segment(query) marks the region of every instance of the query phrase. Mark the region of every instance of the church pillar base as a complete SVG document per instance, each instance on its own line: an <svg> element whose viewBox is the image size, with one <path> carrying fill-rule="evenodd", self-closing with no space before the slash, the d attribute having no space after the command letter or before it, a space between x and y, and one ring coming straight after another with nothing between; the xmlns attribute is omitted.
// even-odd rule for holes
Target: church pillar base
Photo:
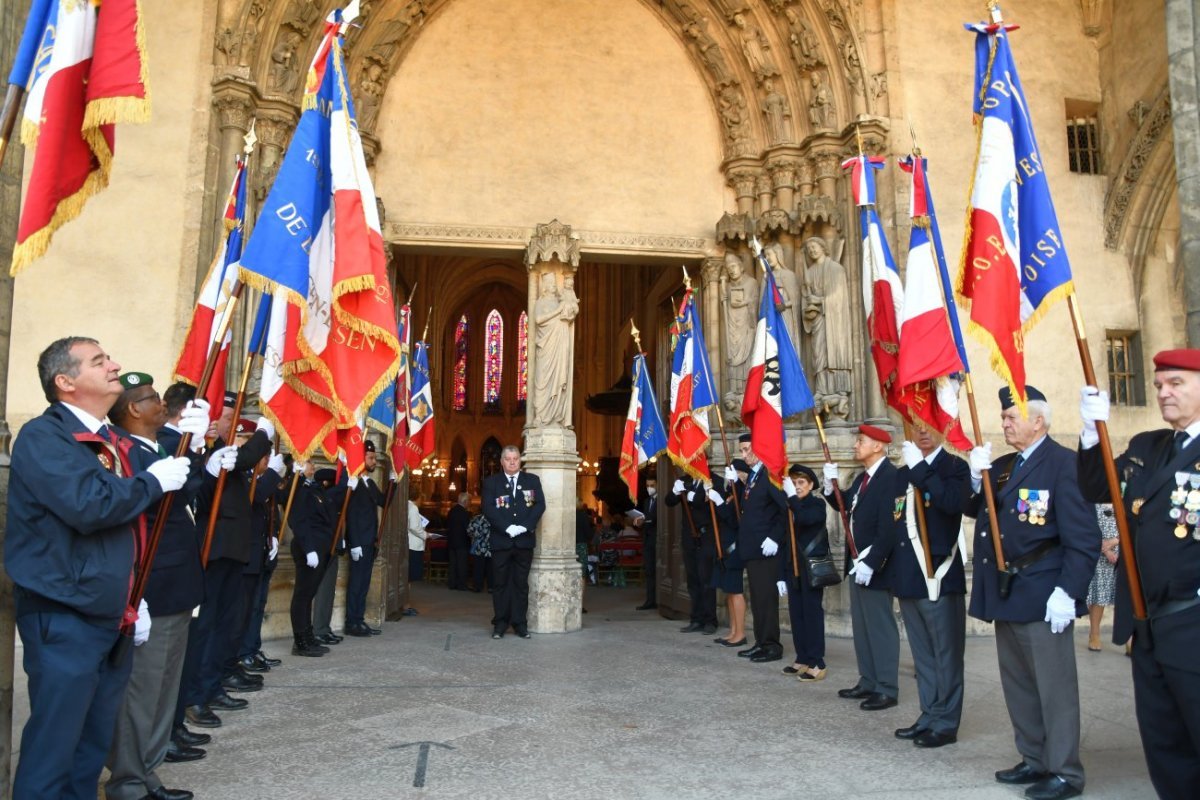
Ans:
<svg viewBox="0 0 1200 800"><path fill-rule="evenodd" d="M558 633L579 630L582 624L582 595L581 570L575 559L575 514L578 458L575 431L562 426L533 427L526 431L525 469L539 477L547 506L538 528L537 544L529 577L528 623L530 631L540 633Z"/></svg>

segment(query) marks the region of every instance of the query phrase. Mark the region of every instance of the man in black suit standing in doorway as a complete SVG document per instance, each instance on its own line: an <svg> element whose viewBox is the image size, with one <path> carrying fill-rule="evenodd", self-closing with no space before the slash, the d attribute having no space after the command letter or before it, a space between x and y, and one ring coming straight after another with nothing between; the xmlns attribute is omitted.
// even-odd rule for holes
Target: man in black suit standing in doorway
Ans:
<svg viewBox="0 0 1200 800"><path fill-rule="evenodd" d="M510 445L501 450L501 472L486 477L482 486L482 511L491 526L491 537L494 617L492 639L501 639L510 625L521 638L530 638L527 626L528 579L535 542L535 531L546 505L539 478L520 469L521 453L518 447Z"/></svg>

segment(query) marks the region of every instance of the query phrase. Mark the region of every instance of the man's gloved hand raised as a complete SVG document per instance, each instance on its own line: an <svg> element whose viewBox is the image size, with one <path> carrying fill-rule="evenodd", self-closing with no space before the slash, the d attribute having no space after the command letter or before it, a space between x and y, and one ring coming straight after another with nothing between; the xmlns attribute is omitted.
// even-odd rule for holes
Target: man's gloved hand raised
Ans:
<svg viewBox="0 0 1200 800"><path fill-rule="evenodd" d="M181 457L170 457L159 460L150 465L147 470L158 482L164 492L176 491L184 486L190 473L190 464L187 458Z"/></svg>

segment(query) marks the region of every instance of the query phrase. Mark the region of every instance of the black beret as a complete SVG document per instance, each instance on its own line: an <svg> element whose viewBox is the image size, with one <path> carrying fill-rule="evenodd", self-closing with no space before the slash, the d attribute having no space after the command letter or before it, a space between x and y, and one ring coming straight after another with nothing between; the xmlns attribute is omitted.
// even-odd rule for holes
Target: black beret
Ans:
<svg viewBox="0 0 1200 800"><path fill-rule="evenodd" d="M731 464L735 470L740 472L749 473L751 470L748 464L742 459L736 458L732 460Z"/></svg>
<svg viewBox="0 0 1200 800"><path fill-rule="evenodd" d="M314 480L320 483L324 483L335 484L337 477L337 472L332 468L323 468L316 471L314 475Z"/></svg>
<svg viewBox="0 0 1200 800"><path fill-rule="evenodd" d="M1015 401L1010 390L1007 386L999 390L998 396L1003 411L1015 406ZM1032 386L1026 385L1025 390L1027 402L1032 401L1046 401L1046 396L1040 391Z"/></svg>
<svg viewBox="0 0 1200 800"><path fill-rule="evenodd" d="M752 443L752 437L751 433L747 432L739 435L738 440L739 443Z"/></svg>
<svg viewBox="0 0 1200 800"><path fill-rule="evenodd" d="M376 453L376 446L374 442L370 439L364 439L364 452L369 453Z"/></svg>
<svg viewBox="0 0 1200 800"><path fill-rule="evenodd" d="M791 464L788 474L793 478L803 476L815 487L819 484L815 471L805 465L799 463Z"/></svg>

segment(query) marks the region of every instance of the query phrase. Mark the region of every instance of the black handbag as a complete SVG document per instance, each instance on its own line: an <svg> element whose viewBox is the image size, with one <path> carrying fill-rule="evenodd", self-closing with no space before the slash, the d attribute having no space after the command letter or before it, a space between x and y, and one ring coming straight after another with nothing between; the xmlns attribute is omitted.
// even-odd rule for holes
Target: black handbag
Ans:
<svg viewBox="0 0 1200 800"><path fill-rule="evenodd" d="M841 582L842 578L837 565L831 554L818 557L810 556L817 543L823 539L828 539L827 531L820 536L816 537L806 546L802 552L805 568L805 578L810 588L820 589L836 585Z"/></svg>

